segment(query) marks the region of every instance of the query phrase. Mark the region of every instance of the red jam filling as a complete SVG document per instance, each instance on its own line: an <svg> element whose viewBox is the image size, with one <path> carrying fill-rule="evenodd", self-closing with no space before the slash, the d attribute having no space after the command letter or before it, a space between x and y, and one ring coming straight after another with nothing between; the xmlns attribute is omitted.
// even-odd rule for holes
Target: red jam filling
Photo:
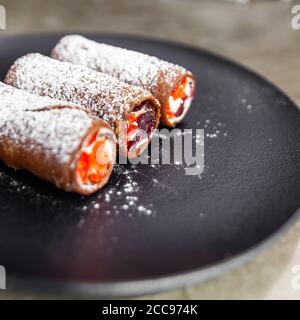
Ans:
<svg viewBox="0 0 300 320"><path fill-rule="evenodd" d="M98 137L98 131L92 135L83 149L77 164L77 174L80 178L83 184L96 184L100 182L106 175L110 167L110 163L109 162L110 156L105 148L105 145L108 139L104 136L102 137Z"/></svg>
<svg viewBox="0 0 300 320"><path fill-rule="evenodd" d="M127 121L127 149L129 150L133 148L141 141L142 137L141 135L134 135L139 131L137 130L142 130L144 135L146 133L148 140L156 127L156 121L155 110L150 102L146 102L139 106L134 108L129 117Z"/></svg>
<svg viewBox="0 0 300 320"><path fill-rule="evenodd" d="M172 92L170 96L175 102L178 98L182 100L180 105L176 112L175 113L171 110L170 103L167 104L166 109L167 119L171 119L179 117L183 114L186 100L194 96L194 88L192 87L191 89L191 93L189 96L186 92L186 90L187 86L195 86L191 83L192 78L188 75L184 77L183 78L179 84Z"/></svg>

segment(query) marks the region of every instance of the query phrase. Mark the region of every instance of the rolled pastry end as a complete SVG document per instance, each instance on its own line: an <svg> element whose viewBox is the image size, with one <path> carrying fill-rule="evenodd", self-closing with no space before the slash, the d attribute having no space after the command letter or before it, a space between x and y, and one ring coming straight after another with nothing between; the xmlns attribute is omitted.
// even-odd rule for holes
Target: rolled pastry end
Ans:
<svg viewBox="0 0 300 320"><path fill-rule="evenodd" d="M187 73L179 82L174 88L171 93L167 100L166 105L162 119L163 124L173 127L177 124L183 120L189 109L193 100L195 93L195 88L196 84L195 77L191 73Z"/></svg>
<svg viewBox="0 0 300 320"><path fill-rule="evenodd" d="M89 135L88 135L76 157L75 162L75 171L73 175L73 180L77 190L76 191L84 195L88 195L97 191L105 185L109 179L116 160L116 141L111 130L105 127L100 127Z"/></svg>
<svg viewBox="0 0 300 320"><path fill-rule="evenodd" d="M153 135L159 124L160 116L160 108L159 104L156 99L149 99L144 101L139 105L133 108L128 117L124 128L125 130L124 135L125 139L122 139L122 135L119 145L122 150L119 151L124 154L124 148L126 154L128 158L132 158L139 157L145 150L150 142Z"/></svg>

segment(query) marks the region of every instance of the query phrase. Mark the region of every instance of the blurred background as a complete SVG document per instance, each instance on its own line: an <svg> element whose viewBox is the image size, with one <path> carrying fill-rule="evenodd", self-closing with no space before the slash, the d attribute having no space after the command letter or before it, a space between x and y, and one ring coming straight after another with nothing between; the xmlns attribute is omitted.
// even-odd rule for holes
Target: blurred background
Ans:
<svg viewBox="0 0 300 320"><path fill-rule="evenodd" d="M205 48L230 57L239 61L261 72L282 87L288 89L293 98L299 98L299 90L291 88L288 83L292 81L296 82L299 71L298 59L300 51L299 37L300 31L293 30L291 26L291 9L298 1L278 0L152 0L55 0L50 1L36 0L0 0L0 4L6 7L7 15L7 30L1 30L0 35L7 34L55 31L89 31L132 34L178 41Z"/></svg>
<svg viewBox="0 0 300 320"><path fill-rule="evenodd" d="M258 0L157 0L57 0L48 1L28 0L0 0L0 4L6 8L7 20L7 30L0 30L0 37L23 33L34 33L62 31L77 32L84 31L120 33L159 38L188 44L224 55L241 63L255 70L275 83L289 95L300 106L300 30L293 30L291 23L293 17L292 10L300 1ZM271 249L259 255L255 260L236 270L200 285L150 297L148 298L187 298L192 299L211 298L224 299L229 298L300 299L300 288L293 286L295 266L300 265L300 222L284 238ZM23 297L21 293L16 293L16 297Z"/></svg>

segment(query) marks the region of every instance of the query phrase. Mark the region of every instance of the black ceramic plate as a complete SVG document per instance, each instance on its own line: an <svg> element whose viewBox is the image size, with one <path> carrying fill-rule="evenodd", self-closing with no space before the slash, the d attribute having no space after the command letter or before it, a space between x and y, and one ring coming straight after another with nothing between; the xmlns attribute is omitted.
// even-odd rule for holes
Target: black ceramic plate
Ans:
<svg viewBox="0 0 300 320"><path fill-rule="evenodd" d="M283 232L295 219L297 210L300 206L300 114L295 105L286 96L270 83L242 67L227 60L203 51L172 43L123 36L87 35L96 40L148 53L182 65L193 71L198 79L198 92L193 106L180 128L205 128L205 172L200 176L185 176L183 166L173 165L150 166L144 165L117 167L107 187L99 193L87 198L64 193L26 172L14 172L1 163L0 173L0 263L6 267L8 277L7 288L41 290L45 292L62 292L85 297L92 296L121 296L142 294L169 289L205 280L245 261ZM48 53L62 34L4 38L0 39L1 80L16 57L31 52Z"/></svg>

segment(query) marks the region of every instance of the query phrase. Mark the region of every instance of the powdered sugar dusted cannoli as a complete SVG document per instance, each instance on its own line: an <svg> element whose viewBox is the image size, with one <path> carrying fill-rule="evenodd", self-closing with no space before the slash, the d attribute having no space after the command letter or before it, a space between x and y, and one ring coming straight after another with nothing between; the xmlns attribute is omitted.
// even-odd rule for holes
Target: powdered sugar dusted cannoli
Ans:
<svg viewBox="0 0 300 320"><path fill-rule="evenodd" d="M37 176L53 183L58 187L69 191L87 195L99 190L109 180L116 158L116 150L115 134L104 121L94 116L78 105L33 95L21 90L0 83L0 158L9 166L16 169L26 169Z"/></svg>
<svg viewBox="0 0 300 320"><path fill-rule="evenodd" d="M160 116L160 106L158 101L153 97L151 93L141 88L123 83L116 79L105 74L94 71L82 66L65 62L61 62L36 53L32 53L20 58L15 63L10 69L6 77L5 82L10 85L23 89L35 94L48 96L52 98L68 101L81 105L109 123L114 129L118 136L122 127L124 129L124 122L128 124L124 137L131 140L125 140L120 143L120 149L122 153L131 157L139 155L147 146L154 132L158 125ZM144 135L140 134L138 130L144 131Z"/></svg>
<svg viewBox="0 0 300 320"><path fill-rule="evenodd" d="M184 118L192 102L195 92L195 78L192 73L182 67L145 54L92 41L77 35L70 35L62 38L52 51L52 57L62 61L66 61L86 66L90 68L110 75L130 84L136 85L140 86L149 91L158 99L161 104L162 115L161 120L162 124L173 127Z"/></svg>

